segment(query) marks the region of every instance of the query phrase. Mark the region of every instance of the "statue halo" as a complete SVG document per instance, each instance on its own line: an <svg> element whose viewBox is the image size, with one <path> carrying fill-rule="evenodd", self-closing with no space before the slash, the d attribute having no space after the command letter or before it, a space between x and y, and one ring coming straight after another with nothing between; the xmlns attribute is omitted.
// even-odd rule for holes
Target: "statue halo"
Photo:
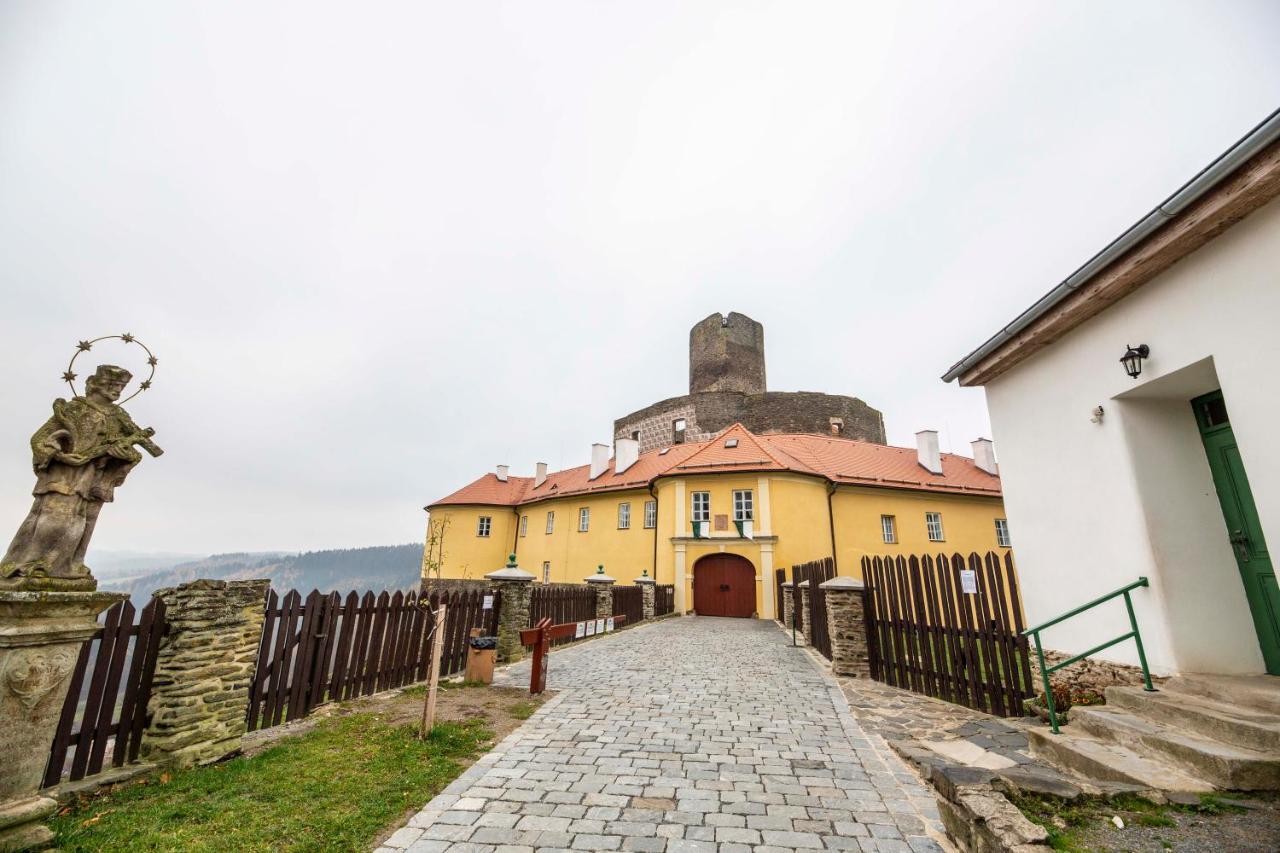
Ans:
<svg viewBox="0 0 1280 853"><path fill-rule="evenodd" d="M67 370L62 374L62 378L69 386L74 396L83 396L81 392L76 390L75 382L77 375L74 371L74 366L79 356L90 351L94 344L107 340L119 340L126 344L135 344L141 347L147 353L147 363L150 369L147 378L141 381L138 388L130 395L119 401L121 405L151 387L158 361L152 352L145 344L130 333L124 333L117 335L107 335L88 340L82 340L77 345L76 351L68 365Z"/></svg>

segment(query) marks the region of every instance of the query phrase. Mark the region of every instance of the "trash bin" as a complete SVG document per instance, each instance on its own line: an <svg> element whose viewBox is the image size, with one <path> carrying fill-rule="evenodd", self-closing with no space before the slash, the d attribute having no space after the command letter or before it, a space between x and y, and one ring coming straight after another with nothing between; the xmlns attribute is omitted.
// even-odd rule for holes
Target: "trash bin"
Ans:
<svg viewBox="0 0 1280 853"><path fill-rule="evenodd" d="M496 655L497 637L489 636L479 636L478 632L470 638L465 674L465 680L488 684L492 682Z"/></svg>

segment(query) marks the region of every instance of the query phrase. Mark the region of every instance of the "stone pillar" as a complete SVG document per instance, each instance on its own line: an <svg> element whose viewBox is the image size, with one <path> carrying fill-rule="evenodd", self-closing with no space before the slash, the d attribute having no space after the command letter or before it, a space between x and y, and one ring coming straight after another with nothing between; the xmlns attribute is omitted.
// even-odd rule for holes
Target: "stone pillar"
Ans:
<svg viewBox="0 0 1280 853"><path fill-rule="evenodd" d="M599 565L597 573L584 579L595 591L596 619L606 619L613 616L613 594L612 590L615 579L605 574L603 565Z"/></svg>
<svg viewBox="0 0 1280 853"><path fill-rule="evenodd" d="M837 577L821 583L821 587L826 596L828 627L832 653L832 671L839 675L861 678L870 678L870 671L864 609L865 589L863 581L850 577Z"/></svg>
<svg viewBox="0 0 1280 853"><path fill-rule="evenodd" d="M184 767L215 762L239 750L246 730L245 711L250 685L254 677L264 618L264 598L270 582L266 579L237 581L197 580L177 587L158 590L154 595L164 601L169 630L160 644L149 706L151 720L142 737L140 752L143 758L161 765Z"/></svg>
<svg viewBox="0 0 1280 853"><path fill-rule="evenodd" d="M6 590L0 592L0 850L18 850L47 846L54 835L41 821L55 811L57 802L38 793L73 670L82 645L98 628L97 615L126 596L121 593Z"/></svg>
<svg viewBox="0 0 1280 853"><path fill-rule="evenodd" d="M806 580L798 584L797 587L799 594L799 605L801 608L802 630L796 633L803 636L805 644L809 644L812 631L812 627L810 624L811 611L810 602L810 593L809 591L810 581Z"/></svg>
<svg viewBox="0 0 1280 853"><path fill-rule="evenodd" d="M789 630L792 625L794 614L794 582L787 581L782 584L782 621L784 626Z"/></svg>
<svg viewBox="0 0 1280 853"><path fill-rule="evenodd" d="M636 579L632 582L641 588L642 592L642 607L643 619L647 621L653 619L655 615L655 580L649 577L646 569L642 576Z"/></svg>
<svg viewBox="0 0 1280 853"><path fill-rule="evenodd" d="M500 593L498 622L497 657L499 662L509 663L521 660L524 655L524 646L520 639L519 632L530 627L530 606L532 586L534 575L517 567L516 554L511 554L506 566L485 576Z"/></svg>

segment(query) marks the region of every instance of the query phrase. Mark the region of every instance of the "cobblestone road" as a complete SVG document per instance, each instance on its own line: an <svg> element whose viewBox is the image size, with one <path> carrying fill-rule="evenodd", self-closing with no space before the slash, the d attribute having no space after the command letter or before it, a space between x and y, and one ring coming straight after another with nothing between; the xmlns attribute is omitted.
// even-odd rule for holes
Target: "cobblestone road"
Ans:
<svg viewBox="0 0 1280 853"><path fill-rule="evenodd" d="M736 853L823 849L875 851L937 851L940 836L933 796L877 736L866 736L849 714L842 692L804 650L791 648L788 636L769 621L695 618L669 619L551 654L549 686L560 693L387 840L384 850L515 853L538 850L619 850L676 853ZM508 679L527 684L528 663L509 668Z"/></svg>

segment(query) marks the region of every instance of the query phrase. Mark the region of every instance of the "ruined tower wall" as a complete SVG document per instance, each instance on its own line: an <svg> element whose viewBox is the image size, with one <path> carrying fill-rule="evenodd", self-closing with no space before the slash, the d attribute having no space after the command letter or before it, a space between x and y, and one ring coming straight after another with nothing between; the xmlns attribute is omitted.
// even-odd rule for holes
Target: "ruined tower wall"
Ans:
<svg viewBox="0 0 1280 853"><path fill-rule="evenodd" d="M719 313L712 314L690 329L689 355L690 373L689 394L723 391L732 391L744 394L763 394L766 390L766 379L763 325L744 315L732 311L727 317Z"/></svg>

